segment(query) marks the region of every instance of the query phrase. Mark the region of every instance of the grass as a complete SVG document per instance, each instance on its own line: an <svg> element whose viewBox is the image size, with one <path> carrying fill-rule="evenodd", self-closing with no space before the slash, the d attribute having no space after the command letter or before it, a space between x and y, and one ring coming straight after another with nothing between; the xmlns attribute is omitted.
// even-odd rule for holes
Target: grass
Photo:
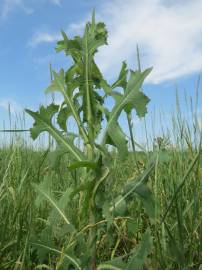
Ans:
<svg viewBox="0 0 202 270"><path fill-rule="evenodd" d="M80 224L84 234L88 232L89 226L97 226L99 235L97 255L98 263L122 256L127 259L132 250L137 247L146 229L150 228L152 234L153 244L152 250L144 265L144 269L198 269L202 263L202 226L200 218L202 214L201 200L202 196L202 158L200 154L201 149L198 143L194 144L194 140L200 137L200 129L196 129L194 136L191 132L190 122L183 122L178 118L173 120L172 132L175 139L174 146L159 139L153 151L141 152L136 152L135 161L133 152L123 164L118 155L114 153L111 178L107 183L107 187L110 191L111 197L116 198L122 191L123 185L127 178L129 183L145 169L147 162L153 154L158 152L158 156L153 173L149 175L148 183L154 195L155 205L155 218L149 218L149 208L153 201L145 202L134 196L127 207L127 215L123 218L117 216L113 219L104 220L97 224L90 224L86 227ZM0 153L1 160L0 177L0 201L1 205L0 212L0 269L74 269L75 264L74 257L66 255L65 251L72 241L70 232L72 228L67 226L60 214L55 210L54 201L64 215L74 221L79 222L76 217L80 210L80 205L78 199L68 200L68 190L82 181L82 176L68 170L64 159L59 161L56 167L52 166L53 156L50 150L37 150L17 142L1 148ZM32 183L40 184L41 190L43 185L47 187L46 191L54 197L53 202L44 198L43 194L37 194ZM192 125L196 124L193 118ZM79 241L83 241L82 237Z"/></svg>

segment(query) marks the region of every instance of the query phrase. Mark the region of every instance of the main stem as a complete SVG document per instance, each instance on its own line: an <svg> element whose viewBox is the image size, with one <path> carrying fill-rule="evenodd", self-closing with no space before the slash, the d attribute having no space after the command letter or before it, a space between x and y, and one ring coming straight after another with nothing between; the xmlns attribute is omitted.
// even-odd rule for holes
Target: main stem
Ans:
<svg viewBox="0 0 202 270"><path fill-rule="evenodd" d="M91 56L89 59L88 40L88 30L86 30L85 43L85 89L87 98L86 102L88 131L88 142L90 142L86 145L88 158L89 160L93 160L94 158L94 143L95 137L94 139L93 120L94 119L92 116L91 91L93 91L92 85L89 85L89 72L90 64ZM96 270L96 232L95 228L92 227L89 231L88 241L90 248L91 254L90 269L92 270ZM91 194L89 211L89 224L94 224L96 223L95 214L95 207L94 198L93 194Z"/></svg>
<svg viewBox="0 0 202 270"><path fill-rule="evenodd" d="M89 231L88 241L90 248L91 253L90 270L96 270L96 231L94 227L91 227ZM95 206L93 192L92 192L90 200L89 215L89 224L93 224L92 225L96 223L95 212ZM94 152L92 147L90 146L92 145L88 145L88 152L89 158L92 158L94 156Z"/></svg>
<svg viewBox="0 0 202 270"><path fill-rule="evenodd" d="M132 122L131 111L128 115L127 113L127 119L129 130L131 142L132 146L133 156L135 162L138 170L139 172L139 166L137 160L135 145L134 137L133 132L133 126Z"/></svg>

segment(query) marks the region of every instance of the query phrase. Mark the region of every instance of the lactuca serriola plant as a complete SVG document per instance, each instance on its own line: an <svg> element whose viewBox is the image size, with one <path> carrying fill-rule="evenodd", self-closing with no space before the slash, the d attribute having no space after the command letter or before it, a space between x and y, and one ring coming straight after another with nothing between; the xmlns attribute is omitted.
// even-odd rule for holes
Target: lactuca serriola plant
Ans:
<svg viewBox="0 0 202 270"><path fill-rule="evenodd" d="M109 190L107 190L107 182L110 177L110 159L111 153L109 145L117 149L121 159L126 159L129 152L128 143L126 139L126 135L118 120L122 113L129 115L133 109L139 117L144 117L147 112L147 106L149 99L141 90L142 84L151 71L151 68L142 71L138 70L128 70L126 63L123 61L120 73L117 80L113 84L109 84L104 78L94 59L95 55L100 47L107 44L107 31L104 23L95 23L95 14L93 13L91 22L87 23L82 37L78 36L71 39L62 31L62 37L64 38L57 43L56 51L59 52L63 51L67 57L71 57L72 61L72 65L66 70L62 69L58 72L52 71L52 81L50 86L45 90L46 94L50 93L59 92L63 97L63 101L60 106L53 103L46 107L41 106L39 111L35 112L27 109L26 112L34 118L35 122L33 126L30 130L32 139L36 139L44 130L56 140L57 148L54 155L61 155L65 153L68 157L69 161L67 165L67 169L82 172L82 178L74 189L70 194L71 200L78 200L79 208L77 220L64 218L65 214L56 209L66 223L74 228L69 245L64 247L64 252L68 252L71 246L71 254L73 253L76 258L74 263L70 260L75 269L96 269L98 263L97 252L97 243L99 242L98 225L103 219L107 221L109 216L113 219L118 215L121 219L125 214L122 207L131 195L131 188L121 195L115 201L110 201L112 198ZM69 131L68 122L71 116L75 120L78 132L73 133ZM76 235L89 225L89 229L80 234L86 241L77 241ZM109 97L114 99L114 106L110 109L106 107L106 101ZM141 186L148 175L151 167L142 179ZM145 241L150 241L151 236L147 233L147 237ZM57 125L53 125L53 118L57 119ZM138 192L138 187L132 187L133 191ZM79 148L77 142L78 137L81 143ZM44 190L40 193L46 194ZM79 244L83 246L78 248Z"/></svg>

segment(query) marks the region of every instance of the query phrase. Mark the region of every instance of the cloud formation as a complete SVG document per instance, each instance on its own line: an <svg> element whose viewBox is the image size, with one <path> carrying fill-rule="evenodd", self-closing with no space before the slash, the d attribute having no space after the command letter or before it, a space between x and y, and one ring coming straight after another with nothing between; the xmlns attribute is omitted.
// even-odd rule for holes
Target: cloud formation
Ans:
<svg viewBox="0 0 202 270"><path fill-rule="evenodd" d="M100 16L106 21L109 31L109 44L108 48L103 48L97 59L104 72L109 73L113 73L110 71L117 71L117 67L121 61L126 59L132 68L134 67L136 58L136 45L138 44L140 48L141 60L144 67L153 66L154 68L150 76L149 81L153 83L159 83L166 80L175 79L182 76L202 71L202 21L201 16L202 4L202 0L188 1L178 1L146 0L139 1L135 0L128 0L122 1L118 0L114 0L104 5Z"/></svg>
<svg viewBox="0 0 202 270"><path fill-rule="evenodd" d="M61 38L59 34L52 34L45 31L39 31L35 33L34 34L28 42L28 47L34 47L32 48L36 47L42 43L51 43L56 41L60 39Z"/></svg>
<svg viewBox="0 0 202 270"><path fill-rule="evenodd" d="M23 0L2 0L1 14L0 12L1 18L2 20L6 20L8 16L12 11L16 9L20 9L24 11L25 13L29 14L33 12L33 9L25 5L25 1Z"/></svg>
<svg viewBox="0 0 202 270"><path fill-rule="evenodd" d="M44 43L50 43L55 42L62 39L62 37L61 33L56 33L48 31L41 29L43 30L37 30L28 41L27 45L29 46L27 47L36 47ZM74 36L77 35L82 34L83 31L85 26L86 21L90 19L90 16L86 17L86 20L78 23L71 23L65 30L66 33L68 33L68 37L70 35Z"/></svg>
<svg viewBox="0 0 202 270"><path fill-rule="evenodd" d="M31 14L34 12L34 8L36 4L42 4L48 2L56 5L61 6L61 0L39 0L33 1L35 0L30 0L28 4L28 1L26 0L1 0L1 6L0 4L1 9L0 16L1 20L5 21L10 14L12 12L19 9L23 10L26 14Z"/></svg>
<svg viewBox="0 0 202 270"><path fill-rule="evenodd" d="M106 23L109 33L108 46L102 47L96 57L96 61L100 65L101 69L108 78L113 78L119 71L121 62L127 60L131 69L137 67L136 54L136 47L138 43L140 49L141 63L144 68L153 66L153 70L147 81L154 84L179 78L187 75L202 72L202 21L201 16L202 4L202 0L189 1L185 0L140 0L112 0L110 1L104 1L97 13L96 17ZM32 37L30 42L34 47L45 42L55 42L59 36L55 33L39 32ZM84 28L86 17L82 21L70 24L67 28L67 34L78 34Z"/></svg>

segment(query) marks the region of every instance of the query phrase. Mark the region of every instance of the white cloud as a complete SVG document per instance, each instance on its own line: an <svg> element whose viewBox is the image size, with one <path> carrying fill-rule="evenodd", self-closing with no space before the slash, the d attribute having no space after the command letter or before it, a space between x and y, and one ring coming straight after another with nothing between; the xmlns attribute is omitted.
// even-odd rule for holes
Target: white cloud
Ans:
<svg viewBox="0 0 202 270"><path fill-rule="evenodd" d="M28 42L28 46L31 47L36 47L44 43L52 43L62 39L62 37L61 33L56 33L49 31L44 30L40 30L36 32L35 32L31 38ZM72 35L74 36L82 34L83 30L85 26L86 20L89 20L89 17L87 17L88 19L79 23L71 23L65 31L68 35Z"/></svg>
<svg viewBox="0 0 202 270"><path fill-rule="evenodd" d="M42 43L51 43L56 41L60 39L60 35L56 34L52 34L44 31L39 31L35 33L29 41L28 44L29 47L35 47Z"/></svg>
<svg viewBox="0 0 202 270"><path fill-rule="evenodd" d="M1 108L7 111L10 109L10 111L12 114L21 113L23 111L23 107L18 103L12 99L6 98L2 99L0 99L0 108Z"/></svg>
<svg viewBox="0 0 202 270"><path fill-rule="evenodd" d="M29 14L33 12L33 9L29 7L26 6L24 2L26 1L22 0L2 0L3 4L2 5L2 9L0 15L1 15L1 19L3 20L7 19L8 15L14 10L17 8L19 9L19 8L23 10L25 13Z"/></svg>
<svg viewBox="0 0 202 270"><path fill-rule="evenodd" d="M21 9L22 10L27 14L31 14L34 12L34 8L37 3L37 5L39 4L48 3L48 2L58 6L61 6L61 0L28 0L30 1L24 0L1 0L1 8L0 17L3 21L7 19L8 15L12 12L17 9Z"/></svg>
<svg viewBox="0 0 202 270"><path fill-rule="evenodd" d="M59 33L54 33L49 31L41 30L36 32L35 32L28 42L28 47L33 47L33 48L44 43L52 43L62 39L62 35ZM85 26L85 22L84 21L80 23L71 23L65 31L67 34L68 32L68 36L72 34L73 36L81 34Z"/></svg>
<svg viewBox="0 0 202 270"><path fill-rule="evenodd" d="M201 16L202 4L202 0L189 1L185 0L139 0L112 0L110 1L104 1L96 17L100 21L105 21L109 33L108 46L102 47L96 57L97 62L106 76L111 79L119 72L122 60L127 60L130 68L135 68L136 64L136 47L138 43L140 49L141 63L144 68L152 66L154 68L147 81L154 84L188 75L202 71L202 21ZM34 35L29 43L36 46L44 42L55 42L60 36L54 33L43 32L39 32ZM75 35L79 34L84 27L86 20L89 16L85 16L85 20L75 23L70 24L67 29L67 33Z"/></svg>
<svg viewBox="0 0 202 270"><path fill-rule="evenodd" d="M136 45L139 44L142 63L144 67L153 66L154 68L149 78L149 82L154 83L158 83L166 80L173 79L196 72L202 71L202 21L201 16L202 4L202 0L188 1L181 2L179 1L170 1L170 4L164 5L165 1L159 0L144 0L140 1L134 0L128 0L122 1L118 0L114 0L102 7L101 15L106 22L109 30L109 46L101 49L98 55L97 60L104 72L113 75L115 70L117 72L121 61L126 59L132 68L134 68L136 57Z"/></svg>

